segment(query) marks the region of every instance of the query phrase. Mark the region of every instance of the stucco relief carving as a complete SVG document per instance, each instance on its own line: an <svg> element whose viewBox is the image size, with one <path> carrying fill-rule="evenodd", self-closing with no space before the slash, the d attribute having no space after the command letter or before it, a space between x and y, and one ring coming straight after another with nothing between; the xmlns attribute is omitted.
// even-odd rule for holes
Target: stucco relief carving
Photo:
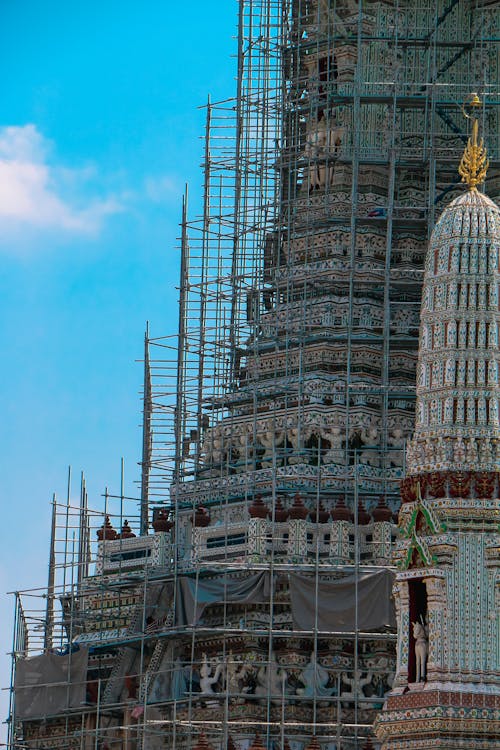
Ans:
<svg viewBox="0 0 500 750"><path fill-rule="evenodd" d="M229 461L235 472L244 471L256 464L262 468L268 468L274 465L291 465L301 463L345 464L347 451L358 450L358 463L374 467L380 466L381 457L379 446L382 434L379 416L370 415L366 410L351 414L349 427L346 431L345 416L329 410L320 411L312 410L302 414L300 428L297 422L297 416L276 415L256 422L245 421L222 423L206 431L202 448L203 465L208 469ZM410 418L391 414L387 422L387 442L392 447L390 462L393 466L402 466L402 448L410 426Z"/></svg>

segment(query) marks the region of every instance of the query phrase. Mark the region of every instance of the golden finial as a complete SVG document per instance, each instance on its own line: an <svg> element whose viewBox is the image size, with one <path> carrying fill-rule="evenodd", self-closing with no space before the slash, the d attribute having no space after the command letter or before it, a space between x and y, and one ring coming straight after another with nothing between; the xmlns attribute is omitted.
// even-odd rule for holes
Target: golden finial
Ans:
<svg viewBox="0 0 500 750"><path fill-rule="evenodd" d="M475 109L481 106L481 101L477 93L472 93L469 100L462 108L464 116L468 119L472 119L472 131L463 154L458 170L463 182L467 184L470 190L476 190L478 185L484 182L489 165L487 154L483 139L478 140L478 120L474 112ZM465 109L466 106L470 107L472 111L469 115Z"/></svg>

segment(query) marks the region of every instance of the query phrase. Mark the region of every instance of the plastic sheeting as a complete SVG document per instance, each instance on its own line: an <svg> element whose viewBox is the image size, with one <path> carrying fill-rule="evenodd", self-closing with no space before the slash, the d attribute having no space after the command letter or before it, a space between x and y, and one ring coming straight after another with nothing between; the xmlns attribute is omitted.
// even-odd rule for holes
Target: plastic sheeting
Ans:
<svg viewBox="0 0 500 750"><path fill-rule="evenodd" d="M393 601L391 597L394 574L386 569L372 573L364 573L347 576L338 580L322 580L320 576L316 585L315 578L290 573L290 591L292 615L295 628L310 631L317 629L323 632L352 632L357 629L364 631L378 630L387 627L395 628L396 624Z"/></svg>
<svg viewBox="0 0 500 750"><path fill-rule="evenodd" d="M182 577L178 580L176 596L176 624L180 626L196 624L200 619L204 610L208 605L220 602L225 602L244 604L256 603L268 601L271 591L269 573L263 572L241 578L233 578L224 575L209 579L201 579Z"/></svg>
<svg viewBox="0 0 500 750"><path fill-rule="evenodd" d="M26 659L19 659L16 663L14 688L15 692L15 717L19 720L35 718L42 718L60 713L67 709L79 707L85 702L88 658L88 649L82 647L78 650L63 656L49 653Z"/></svg>
<svg viewBox="0 0 500 750"><path fill-rule="evenodd" d="M291 607L294 626L299 630L311 631L315 629L325 632L351 632L357 629L368 631L395 627L394 607L391 595L394 576L388 569L371 573L362 573L357 576L352 575L336 580L327 580L320 575L317 584L315 578L293 573L289 574ZM192 625L198 623L205 608L211 604L224 602L242 604L262 603L269 601L271 594L271 575L267 572L244 576L244 578L225 575L209 578L197 578L180 577L177 584L176 597L176 626Z"/></svg>

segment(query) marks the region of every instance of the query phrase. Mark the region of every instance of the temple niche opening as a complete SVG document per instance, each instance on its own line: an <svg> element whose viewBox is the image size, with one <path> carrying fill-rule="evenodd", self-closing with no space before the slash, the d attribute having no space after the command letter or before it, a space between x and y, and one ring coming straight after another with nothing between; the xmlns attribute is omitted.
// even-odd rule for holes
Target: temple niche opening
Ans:
<svg viewBox="0 0 500 750"><path fill-rule="evenodd" d="M417 668L417 651L420 651L420 662L423 663L427 660L423 656L425 649L422 642L428 640L427 609L427 593L425 581L421 579L414 579L409 582L409 619L410 623L409 638L409 653L408 676L408 682L418 682L425 674L423 670ZM416 646L420 640L420 647Z"/></svg>

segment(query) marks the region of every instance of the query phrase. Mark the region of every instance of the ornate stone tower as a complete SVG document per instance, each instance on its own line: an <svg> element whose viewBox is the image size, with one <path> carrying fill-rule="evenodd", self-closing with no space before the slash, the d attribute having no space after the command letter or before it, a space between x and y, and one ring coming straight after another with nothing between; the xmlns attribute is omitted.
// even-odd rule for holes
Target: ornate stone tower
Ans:
<svg viewBox="0 0 500 750"><path fill-rule="evenodd" d="M237 97L207 107L203 215L195 220L183 212L179 331L174 340L146 339L141 500L107 496L99 512L79 508L78 560L68 507L61 510L57 600L64 605L57 621L47 625L42 649L89 648L88 661L67 682L80 684L82 695L63 689L49 707L21 699L30 694L26 673L44 612L25 624L22 596L18 600L17 679L11 726L12 748L85 750L366 750L374 744L373 725L396 675L396 623L391 595L405 445L415 425L415 388L424 257L435 218L458 192L455 169L467 139L458 111L466 95L476 88L486 93L480 117L494 167L498 166L498 0L239 0ZM426 284L417 431L409 453L401 523L408 538L397 553L404 567L397 584L400 630L397 678L390 701L429 700L433 712L462 694L447 685L469 681L487 713L493 696L477 684L494 684L498 625L494 618L495 574L496 420L497 266L487 266L499 220L495 207L474 190L447 209L434 232ZM404 692L416 680L413 621L421 659L438 688L430 693L419 684ZM388 738L400 730L389 711L379 725ZM467 571L481 587L469 601L464 596ZM468 637L490 644L481 652L471 649ZM49 602L56 600L54 581L49 581ZM473 143L467 159L481 158ZM427 627L432 633L426 664Z"/></svg>
<svg viewBox="0 0 500 750"><path fill-rule="evenodd" d="M384 750L439 748L498 748L500 744L500 615L499 498L500 436L498 406L499 390L499 295L500 212L497 206L476 188L484 179L488 165L482 141L478 142L478 123L474 116L471 134L459 170L469 189L446 208L433 230L426 258L421 317L415 433L408 446L407 475L402 484L402 505L398 522L404 539L396 549L400 568L395 587L398 616L398 661L394 686L376 726ZM480 101L473 97L473 111Z"/></svg>

